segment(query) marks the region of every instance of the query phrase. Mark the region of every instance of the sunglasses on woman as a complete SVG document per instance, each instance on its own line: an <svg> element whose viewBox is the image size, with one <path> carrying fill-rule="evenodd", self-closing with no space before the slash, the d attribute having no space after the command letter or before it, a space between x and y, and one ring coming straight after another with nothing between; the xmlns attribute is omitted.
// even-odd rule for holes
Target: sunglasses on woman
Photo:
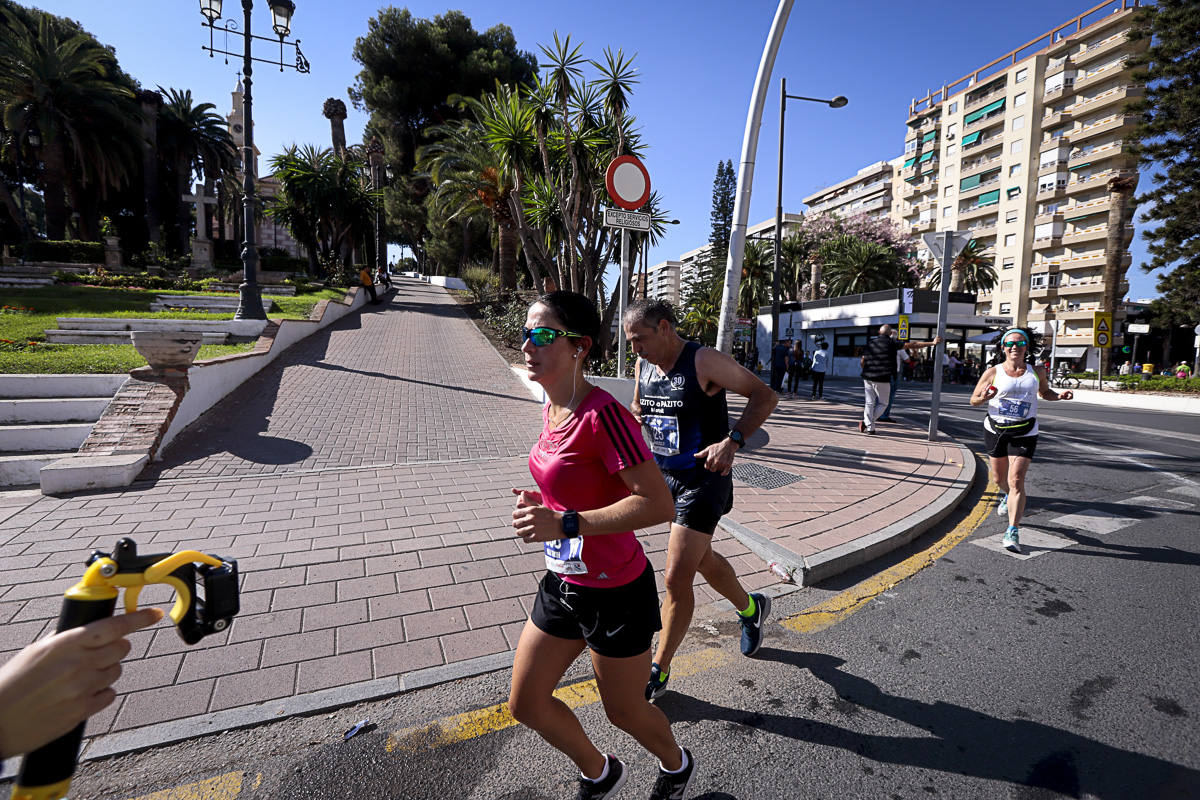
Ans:
<svg viewBox="0 0 1200 800"><path fill-rule="evenodd" d="M555 341L559 336L576 337L582 336L581 334L545 327L536 327L531 329L527 328L522 328L522 343L531 339L535 346L542 347L549 345Z"/></svg>
<svg viewBox="0 0 1200 800"><path fill-rule="evenodd" d="M1027 347L1027 342L1023 340L1011 340L1003 343L1003 347L1007 348L1022 347Z"/></svg>

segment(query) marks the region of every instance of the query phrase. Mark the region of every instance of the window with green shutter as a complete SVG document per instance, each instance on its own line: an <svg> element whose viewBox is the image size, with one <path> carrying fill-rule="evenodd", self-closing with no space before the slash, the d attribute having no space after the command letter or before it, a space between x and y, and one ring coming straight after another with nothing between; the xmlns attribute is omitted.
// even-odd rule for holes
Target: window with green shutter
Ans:
<svg viewBox="0 0 1200 800"><path fill-rule="evenodd" d="M960 191L963 191L971 189L979 185L983 176L981 175L975 175L961 180L960 185Z"/></svg>
<svg viewBox="0 0 1200 800"><path fill-rule="evenodd" d="M905 169L911 167L916 163L916 155L907 159L906 160L903 165Z"/></svg>
<svg viewBox="0 0 1200 800"><path fill-rule="evenodd" d="M965 148L974 144L979 140L982 134L982 131L977 131L962 137L961 141L961 145Z"/></svg>
<svg viewBox="0 0 1200 800"><path fill-rule="evenodd" d="M1000 190L997 189L980 195L976 206L981 207L999 203L999 198Z"/></svg>
<svg viewBox="0 0 1200 800"><path fill-rule="evenodd" d="M930 150L922 155L918 160L918 162L923 164L927 162L934 156L935 152L934 150Z"/></svg>
<svg viewBox="0 0 1200 800"><path fill-rule="evenodd" d="M921 139L921 143L927 143L933 140L937 134L937 130L926 133Z"/></svg>
<svg viewBox="0 0 1200 800"><path fill-rule="evenodd" d="M1005 99L1002 98L979 109L967 115L964 119L964 124L968 125L995 111L1002 109L1005 104Z"/></svg>

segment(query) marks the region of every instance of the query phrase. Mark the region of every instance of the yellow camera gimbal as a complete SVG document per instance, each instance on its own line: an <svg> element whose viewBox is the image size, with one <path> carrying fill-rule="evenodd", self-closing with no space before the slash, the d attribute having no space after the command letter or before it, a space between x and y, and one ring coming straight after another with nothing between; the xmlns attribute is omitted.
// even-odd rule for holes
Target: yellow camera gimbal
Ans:
<svg viewBox="0 0 1200 800"><path fill-rule="evenodd" d="M149 584L166 584L175 591L175 602L169 614L184 642L192 646L207 635L225 630L239 610L238 562L191 550L170 554L138 555L136 542L127 537L119 540L111 554L96 550L89 557L83 578L65 593L56 630L62 632L112 615L120 589L125 589L125 612L137 611L137 601L142 588ZM74 730L24 756L10 800L58 800L65 797L77 764L85 723L80 723ZM202 581L202 592L197 591L197 577Z"/></svg>

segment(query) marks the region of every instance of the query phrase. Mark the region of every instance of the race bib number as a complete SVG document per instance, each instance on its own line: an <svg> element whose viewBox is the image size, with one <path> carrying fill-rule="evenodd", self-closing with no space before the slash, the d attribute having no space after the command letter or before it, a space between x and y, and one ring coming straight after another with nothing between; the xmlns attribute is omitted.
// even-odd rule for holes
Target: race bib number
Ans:
<svg viewBox="0 0 1200 800"><path fill-rule="evenodd" d="M586 574L588 570L583 560L582 555L584 540L583 536L544 542L545 563L548 570L563 575L571 575Z"/></svg>
<svg viewBox="0 0 1200 800"><path fill-rule="evenodd" d="M1016 401L1008 399L999 399L999 415L1003 417L1014 419L1024 419L1028 417L1031 409L1031 401Z"/></svg>
<svg viewBox="0 0 1200 800"><path fill-rule="evenodd" d="M654 415L644 415L643 421L649 434L651 452L658 455L667 456L679 455L680 450L680 438L678 418L674 416Z"/></svg>

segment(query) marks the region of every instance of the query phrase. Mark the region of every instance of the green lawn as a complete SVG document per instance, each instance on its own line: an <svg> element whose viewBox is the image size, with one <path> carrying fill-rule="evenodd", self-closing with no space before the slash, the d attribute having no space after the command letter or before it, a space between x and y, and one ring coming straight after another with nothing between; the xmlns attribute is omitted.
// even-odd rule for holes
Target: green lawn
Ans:
<svg viewBox="0 0 1200 800"><path fill-rule="evenodd" d="M192 294L153 290L68 286L50 286L37 288L5 290L3 306L0 310L0 373L120 373L145 363L131 345L65 345L45 343L45 330L57 328L56 317L168 318L173 319L231 319L233 315L178 311L150 312L150 305L160 293ZM320 299L344 297L343 289L324 289L296 296L274 298L275 305L268 316L273 319L304 319ZM198 357L202 359L249 350L252 344L203 346Z"/></svg>

